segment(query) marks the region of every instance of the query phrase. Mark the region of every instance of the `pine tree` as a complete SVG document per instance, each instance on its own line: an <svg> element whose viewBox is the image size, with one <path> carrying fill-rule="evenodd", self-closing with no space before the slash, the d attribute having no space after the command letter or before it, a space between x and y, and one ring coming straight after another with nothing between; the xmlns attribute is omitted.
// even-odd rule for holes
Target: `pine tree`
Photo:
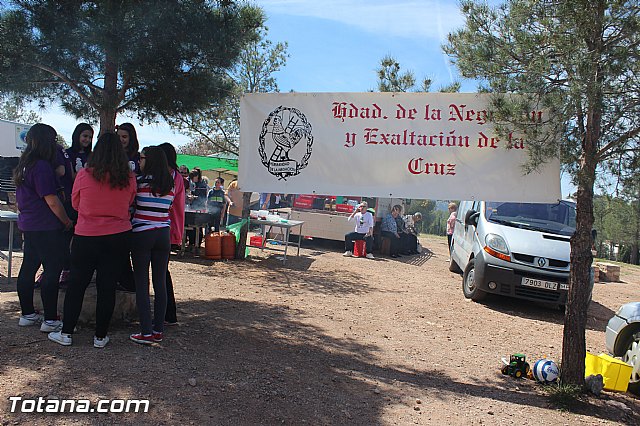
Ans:
<svg viewBox="0 0 640 426"><path fill-rule="evenodd" d="M492 104L492 118L501 135L515 129L525 135L530 155L527 170L532 170L550 157L561 155L567 169L572 172L577 189L576 231L571 240L571 261L570 284L564 326L561 379L565 384L584 384L585 332L588 305L590 300L591 232L594 221L593 212L594 184L598 165L632 145L637 150L640 131L640 116L637 107L640 96L640 6L637 1L613 0L512 0L498 7L491 7L486 2L463 0L460 7L467 21L463 28L450 34L444 50L453 57L463 76L483 80L483 90L494 93ZM541 126L522 119L524 111L530 111L533 106L548 110L550 119Z"/></svg>
<svg viewBox="0 0 640 426"><path fill-rule="evenodd" d="M230 1L179 0L115 1L13 0L0 9L0 87L13 94L39 100L44 107L51 102L59 102L63 109L79 118L94 119L99 117L100 132L113 131L117 114L127 111L135 113L143 122L187 113L228 94L234 88L225 71L232 66L243 47L257 37L256 31L262 24L264 18L261 10L255 7L236 4Z"/></svg>

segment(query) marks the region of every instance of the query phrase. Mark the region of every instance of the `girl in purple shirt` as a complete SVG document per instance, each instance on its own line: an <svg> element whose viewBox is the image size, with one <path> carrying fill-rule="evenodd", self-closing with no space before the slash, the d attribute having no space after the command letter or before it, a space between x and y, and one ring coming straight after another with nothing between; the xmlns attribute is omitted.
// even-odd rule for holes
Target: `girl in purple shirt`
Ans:
<svg viewBox="0 0 640 426"><path fill-rule="evenodd" d="M72 134L72 142L71 147L66 150L70 158L74 172L74 176L83 168L85 167L88 157L92 151L92 141L94 133L93 129L88 123L81 123L77 125Z"/></svg>
<svg viewBox="0 0 640 426"><path fill-rule="evenodd" d="M130 123L124 123L117 126L117 133L128 157L131 170L137 175L140 175L140 162L139 143L135 127Z"/></svg>
<svg viewBox="0 0 640 426"><path fill-rule="evenodd" d="M124 148L128 159L130 170L134 172L137 176L141 174L140 165L139 140L138 142L137 133L132 123L124 123L117 126L116 127L117 134L123 147ZM133 268L132 270L131 260L128 260L124 266L124 269L121 277L118 282L118 289L122 291L135 293L136 289L134 281Z"/></svg>
<svg viewBox="0 0 640 426"><path fill-rule="evenodd" d="M23 260L17 280L17 289L22 313L19 320L19 326L29 326L39 324L43 317L35 312L33 303L34 277L41 263L44 269L41 292L41 296L44 309L44 321L40 329L44 332L58 331L62 326L57 314L58 281L62 268L65 239L62 232L70 229L74 223L69 218L58 196L58 188L55 170L56 160L56 130L45 124L39 123L32 126L26 136L27 147L23 153L15 170L13 179L16 186L16 198L19 210L18 225L24 236Z"/></svg>

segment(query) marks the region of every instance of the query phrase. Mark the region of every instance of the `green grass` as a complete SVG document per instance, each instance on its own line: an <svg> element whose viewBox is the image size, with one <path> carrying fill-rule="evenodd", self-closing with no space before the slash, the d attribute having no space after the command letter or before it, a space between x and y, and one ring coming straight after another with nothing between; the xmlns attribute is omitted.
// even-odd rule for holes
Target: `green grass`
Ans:
<svg viewBox="0 0 640 426"><path fill-rule="evenodd" d="M552 404L558 408L564 410L568 410L577 403L581 396L584 392L582 387L577 385L564 384L557 383L546 385L544 387L545 394L547 393Z"/></svg>

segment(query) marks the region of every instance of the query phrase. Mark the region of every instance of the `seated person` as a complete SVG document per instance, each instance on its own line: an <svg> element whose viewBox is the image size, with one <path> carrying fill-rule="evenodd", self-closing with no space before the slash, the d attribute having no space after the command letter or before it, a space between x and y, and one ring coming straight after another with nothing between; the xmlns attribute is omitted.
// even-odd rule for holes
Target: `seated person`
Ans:
<svg viewBox="0 0 640 426"><path fill-rule="evenodd" d="M372 254L373 244L373 234L374 222L373 215L367 211L368 207L368 202L362 202L351 214L348 218L349 221L355 220L356 223L354 232L345 235L345 251L344 256L352 256L353 254L354 241L360 240L364 240L366 244L367 258L372 259L374 258Z"/></svg>
<svg viewBox="0 0 640 426"><path fill-rule="evenodd" d="M407 232L407 247L405 248L408 254L418 254L417 247L418 245L416 224L422 221L422 214L419 212L417 212L412 215L407 215L403 217L403 218Z"/></svg>
<svg viewBox="0 0 640 426"><path fill-rule="evenodd" d="M395 218L398 233L400 237L400 245L399 250L402 255L412 255L418 253L415 249L417 246L417 239L413 238L412 237L406 227L405 221L401 215L402 211L402 205L395 205L394 208L399 213ZM412 246L413 242L415 244Z"/></svg>
<svg viewBox="0 0 640 426"><path fill-rule="evenodd" d="M389 238L391 243L390 251L390 255L393 259L399 257L399 253L401 248L401 237L398 228L396 218L399 218L400 211L397 205L392 207L391 212L386 215L383 219L381 225L381 233L382 237Z"/></svg>

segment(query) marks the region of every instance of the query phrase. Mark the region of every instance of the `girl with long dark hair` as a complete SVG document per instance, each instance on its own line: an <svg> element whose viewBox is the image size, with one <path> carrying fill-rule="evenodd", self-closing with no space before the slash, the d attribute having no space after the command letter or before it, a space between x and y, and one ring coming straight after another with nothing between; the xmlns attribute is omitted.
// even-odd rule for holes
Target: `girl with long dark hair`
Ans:
<svg viewBox="0 0 640 426"><path fill-rule="evenodd" d="M116 130L127 157L130 169L138 176L140 173L140 162L139 143L135 127L130 123L124 123L116 126ZM118 280L117 289L124 292L133 293L137 292L135 289L134 276L130 256L123 265L122 274Z"/></svg>
<svg viewBox="0 0 640 426"><path fill-rule="evenodd" d="M170 174L166 156L163 150L156 146L144 148L140 156L141 174L138 178L135 211L132 221L133 230L131 251L136 289L136 301L140 320L141 332L130 336L132 341L142 344L149 344L162 341L167 302L166 278L170 249L170 222L169 213L175 196L174 189L174 179ZM154 308L152 321L149 292L149 265L151 265L154 294Z"/></svg>
<svg viewBox="0 0 640 426"><path fill-rule="evenodd" d="M170 242L172 246L181 246L183 238L185 211L185 196L184 179L178 169L177 162L177 155L174 147L169 143L164 143L158 146L164 151L167 158L168 166L169 171L174 181L174 190L175 196L169 212L170 224ZM177 311L172 279L169 269L167 268L166 278L167 298L167 305L165 317L166 324L171 325L177 324Z"/></svg>
<svg viewBox="0 0 640 426"><path fill-rule="evenodd" d="M41 296L44 309L44 321L41 326L41 331L48 332L59 330L62 325L57 318L58 280L62 269L65 239L62 232L71 228L74 224L69 218L58 195L58 184L55 170L56 164L56 131L49 125L38 123L31 127L26 136L27 147L21 156L13 176L16 187L16 198L19 211L18 226L24 236L23 260L17 280L17 290L21 307L20 326L38 325L43 318L35 311L33 303L34 277L41 263L44 269L41 287Z"/></svg>
<svg viewBox="0 0 640 426"><path fill-rule="evenodd" d="M117 132L128 159L131 170L138 175L140 174L140 163L139 142L137 137L137 133L132 123L124 123L116 126Z"/></svg>
<svg viewBox="0 0 640 426"><path fill-rule="evenodd" d="M94 133L93 129L88 123L80 123L75 128L72 134L72 142L71 147L66 150L69 157L75 173L77 174L81 169L85 167L88 160L88 158L92 151L92 141Z"/></svg>
<svg viewBox="0 0 640 426"><path fill-rule="evenodd" d="M58 162L65 166L59 175L59 180L64 193L64 197L63 204L68 215L74 222L77 221L77 212L72 206L71 201L71 197L73 182L77 173L85 166L92 147L93 129L88 123L81 123L77 125L72 134L72 143L71 147L65 150L61 145L58 145ZM60 276L60 287L67 286L70 274L70 245L73 235L72 231L65 232L66 242L64 257L63 269Z"/></svg>
<svg viewBox="0 0 640 426"><path fill-rule="evenodd" d="M116 282L129 255L131 231L131 226L129 209L135 200L136 190L135 175L130 171L127 157L118 136L113 133L104 133L98 140L85 168L78 173L74 183L72 195L72 205L78 212L78 219L71 249L71 278L65 299L62 331L49 333L49 339L65 346L72 345L72 335L81 311L85 291L96 271L97 295L94 347L103 348L109 341L107 334L115 303Z"/></svg>

